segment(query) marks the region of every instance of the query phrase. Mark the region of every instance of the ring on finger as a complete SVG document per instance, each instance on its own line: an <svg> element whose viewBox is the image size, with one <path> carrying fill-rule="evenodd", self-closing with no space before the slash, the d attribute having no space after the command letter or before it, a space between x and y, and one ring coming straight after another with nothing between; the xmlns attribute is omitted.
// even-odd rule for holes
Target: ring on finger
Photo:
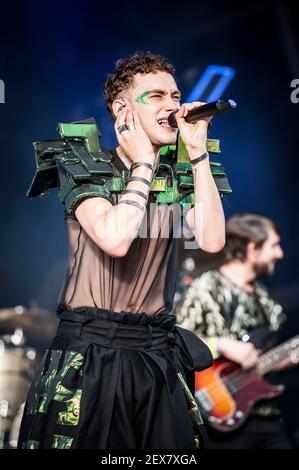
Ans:
<svg viewBox="0 0 299 470"><path fill-rule="evenodd" d="M129 130L129 127L125 124L123 124L117 128L118 132L121 133L127 130Z"/></svg>

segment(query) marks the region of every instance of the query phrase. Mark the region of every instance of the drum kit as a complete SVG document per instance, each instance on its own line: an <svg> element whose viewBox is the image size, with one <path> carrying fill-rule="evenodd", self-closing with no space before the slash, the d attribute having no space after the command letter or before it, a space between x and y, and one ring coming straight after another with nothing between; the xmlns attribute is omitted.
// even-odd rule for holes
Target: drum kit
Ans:
<svg viewBox="0 0 299 470"><path fill-rule="evenodd" d="M17 447L18 436L26 397L37 367L39 352L42 350L55 334L55 330L57 325L55 316L48 311L38 307L26 308L22 306L17 306L12 308L0 309L0 449L7 448L13 449Z"/></svg>

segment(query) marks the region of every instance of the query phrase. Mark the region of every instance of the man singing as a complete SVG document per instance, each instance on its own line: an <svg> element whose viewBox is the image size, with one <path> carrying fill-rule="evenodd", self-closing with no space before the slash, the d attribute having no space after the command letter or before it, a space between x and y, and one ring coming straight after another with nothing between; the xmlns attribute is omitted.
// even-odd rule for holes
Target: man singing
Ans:
<svg viewBox="0 0 299 470"><path fill-rule="evenodd" d="M211 356L207 347L190 332L179 332L175 325L175 317L171 314L177 266L177 240L173 236L175 230L172 204L157 205L157 210L152 211L147 237L140 237L139 232L143 222L150 218L150 206L155 204L155 195L150 190L154 174L159 175L159 152L161 147L176 142L177 130L170 127L167 120L170 113L179 109L176 115L180 135L187 149L195 178L195 205L186 213L186 220L201 248L209 253L221 250L225 241L224 218L220 197L210 170L209 157L206 149L208 118L189 124L184 119L188 111L203 103L180 104L180 94L174 76L174 68L165 58L151 53L136 53L129 58L118 60L114 72L108 77L104 87L104 95L107 109L115 121L115 131L119 146L110 151L111 159L110 164L115 175L121 175L124 170L129 170L129 178L121 194L110 191L103 175L98 181L94 176L70 191L64 191L65 185L70 183L66 157L56 158L60 184L60 196L66 207L66 220L70 251L67 273L58 308L58 316L61 321L51 347L47 352L27 399L18 446L25 448L92 448L103 449L126 448L194 448L201 440L190 417L185 385L191 385L194 368L205 368L211 364ZM200 359L194 360L194 340L201 352ZM201 206L203 216L199 221L195 214L197 204ZM170 226L170 237L163 236L165 226ZM150 229L153 225L157 236L151 238Z"/></svg>

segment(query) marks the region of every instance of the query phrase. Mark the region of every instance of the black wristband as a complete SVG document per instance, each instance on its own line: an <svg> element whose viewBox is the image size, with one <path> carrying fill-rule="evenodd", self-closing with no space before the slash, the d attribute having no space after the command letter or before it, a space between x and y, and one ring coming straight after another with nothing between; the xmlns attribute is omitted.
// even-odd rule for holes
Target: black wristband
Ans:
<svg viewBox="0 0 299 470"><path fill-rule="evenodd" d="M136 162L132 163L132 164L130 168L130 173L136 168L141 167L139 166L144 166L152 170L153 172L154 168L154 165L148 162Z"/></svg>
<svg viewBox="0 0 299 470"><path fill-rule="evenodd" d="M136 201L132 200L121 200L117 203L120 204L127 204L132 205L143 211L145 210L145 206L144 206Z"/></svg>
<svg viewBox="0 0 299 470"><path fill-rule="evenodd" d="M151 187L151 182L145 178L137 176L130 176L127 181L128 184L131 181L137 181L141 182L145 184L149 187Z"/></svg>
<svg viewBox="0 0 299 470"><path fill-rule="evenodd" d="M122 191L122 194L126 194L131 193L136 194L142 197L146 200L148 199L148 195L147 195L141 191L133 189L126 189Z"/></svg>
<svg viewBox="0 0 299 470"><path fill-rule="evenodd" d="M204 160L205 159L209 156L209 153L206 151L205 153L195 159L191 160L190 161L192 165L193 165L199 162Z"/></svg>

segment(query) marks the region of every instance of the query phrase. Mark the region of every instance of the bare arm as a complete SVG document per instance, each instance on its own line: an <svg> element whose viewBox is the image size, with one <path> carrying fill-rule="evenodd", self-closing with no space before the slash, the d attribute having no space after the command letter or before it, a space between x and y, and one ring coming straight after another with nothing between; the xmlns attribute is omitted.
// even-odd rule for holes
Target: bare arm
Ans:
<svg viewBox="0 0 299 470"><path fill-rule="evenodd" d="M80 224L95 243L109 255L115 257L120 257L125 256L133 240L137 235L142 222L150 189L153 171L149 168L143 165L136 168L132 171L132 176L144 178L148 183L141 181L131 181L127 184L126 189L131 190L138 191L144 194L144 197L135 193L122 194L121 201L131 200L136 202L138 206L126 204L119 204L114 206L109 202L101 198L86 199L78 207L75 214ZM137 112L131 109L126 108L119 112L115 125L115 130L118 141L125 154L134 162L144 162L153 166L155 159L153 148L148 137L144 131L141 124ZM120 133L118 129L125 123L130 129Z"/></svg>
<svg viewBox="0 0 299 470"><path fill-rule="evenodd" d="M133 240L137 234L143 219L144 212L134 206L125 204L119 204L114 206L108 201L103 198L90 198L83 201L78 207L75 213L80 224L94 242L104 251L109 255L113 257L120 257L125 256ZM149 188L145 183L133 181L128 183L127 188L141 191L148 195ZM133 176L139 176L149 180L151 179L152 171L145 167L138 167L132 173ZM127 199L135 201L142 205L146 202L142 197L136 194L126 194L122 196L123 200Z"/></svg>
<svg viewBox="0 0 299 470"><path fill-rule="evenodd" d="M189 210L186 215L186 220L189 227L193 233L200 248L207 252L215 253L223 248L225 241L225 220L221 200L213 177L210 168L208 157L205 160L194 165L193 169L194 185L195 203L194 207ZM200 152L204 153L205 150Z"/></svg>
<svg viewBox="0 0 299 470"><path fill-rule="evenodd" d="M193 165L195 206L187 212L186 219L188 226L193 233L200 248L208 252L216 252L221 250L225 243L225 222L223 210L220 197L210 169L209 159L207 158ZM206 152L207 130L210 118L202 119L193 124L186 122L184 118L190 110L204 103L191 103L193 104L183 105L176 116L181 136L186 146L188 153L191 162Z"/></svg>

